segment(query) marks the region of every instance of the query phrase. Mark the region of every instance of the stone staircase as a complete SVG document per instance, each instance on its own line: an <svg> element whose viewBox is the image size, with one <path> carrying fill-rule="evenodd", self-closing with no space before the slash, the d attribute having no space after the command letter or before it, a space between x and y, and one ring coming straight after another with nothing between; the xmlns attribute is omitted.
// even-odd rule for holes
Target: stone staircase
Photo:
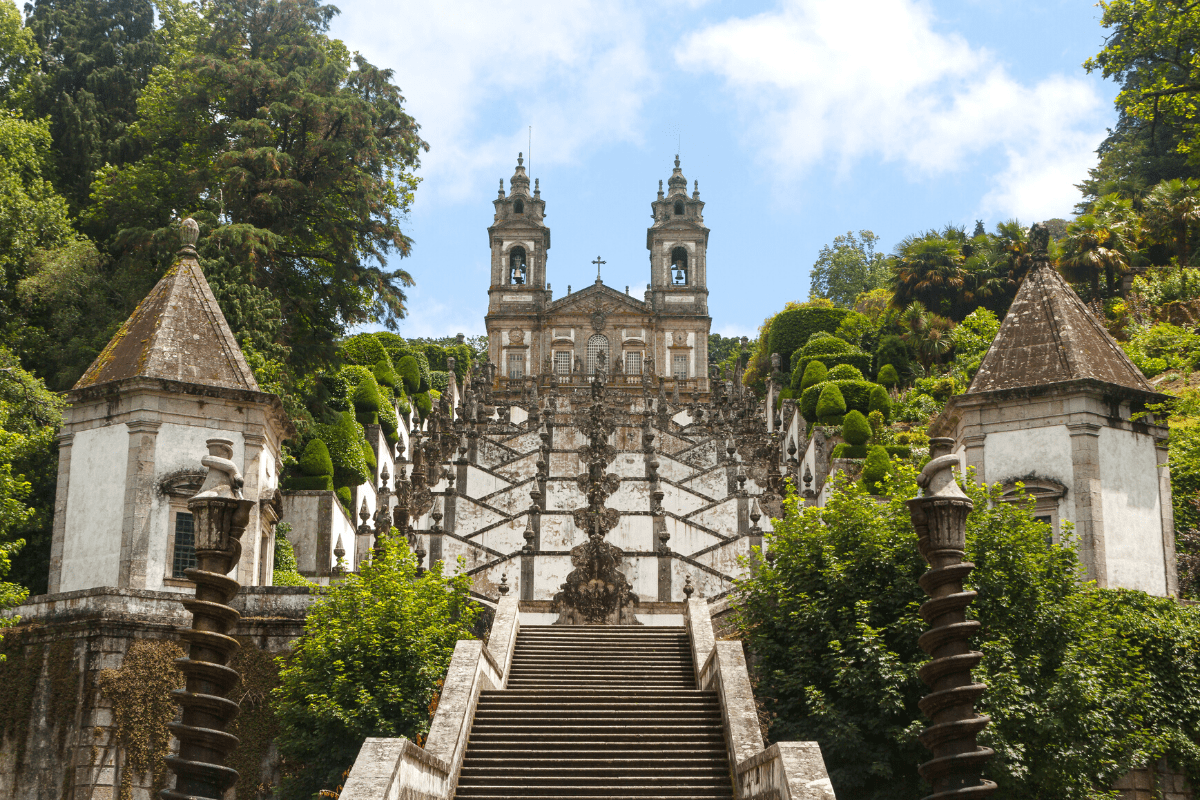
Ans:
<svg viewBox="0 0 1200 800"><path fill-rule="evenodd" d="M459 779L456 798L537 798L544 800L575 798L733 798L721 711L716 693L697 691L689 638L682 628L618 626L523 626L518 634L506 690L481 692Z"/></svg>

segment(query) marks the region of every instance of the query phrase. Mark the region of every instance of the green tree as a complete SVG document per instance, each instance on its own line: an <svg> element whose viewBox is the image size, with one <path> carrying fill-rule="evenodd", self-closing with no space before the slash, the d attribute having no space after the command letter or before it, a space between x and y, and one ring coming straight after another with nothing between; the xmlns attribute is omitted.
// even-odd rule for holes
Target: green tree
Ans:
<svg viewBox="0 0 1200 800"><path fill-rule="evenodd" d="M976 565L968 584L980 594L969 612L983 624L972 644L985 655L974 676L989 686L978 710L993 719L980 742L997 750L984 772L1000 784L1002 796L1035 800L1099 800L1123 772L1164 756L1200 777L1196 743L1200 729L1200 651L1200 609L1126 590L1103 590L1082 581L1072 539L1064 530L1063 544L1047 545L1048 527L1032 518L1032 508L999 501L1000 488L967 484L975 506L967 521L967 558ZM754 657L758 695L771 719L771 740L814 740L820 743L837 795L874 800L908 800L925 795L916 767L931 757L915 737L928 723L916 703L928 691L916 674L928 659L916 643L925 626L916 610L925 597L916 580L926 571L905 502L917 494L914 468L893 461L888 504L880 506L854 484L841 480L825 508L800 507L793 494L767 543L776 558L737 584L740 629Z"/></svg>
<svg viewBox="0 0 1200 800"><path fill-rule="evenodd" d="M1177 265L1182 267L1189 264L1192 256L1192 232L1200 221L1200 180L1190 179L1169 179L1157 184L1145 197L1143 218L1147 231L1154 240L1171 248L1174 252Z"/></svg>
<svg viewBox="0 0 1200 800"><path fill-rule="evenodd" d="M326 34L336 8L311 0L218 0L203 7L203 31L152 76L138 103L139 119L132 131L146 152L138 161L99 171L87 219L113 231L108 243L123 275L160 276L177 246L173 215L186 211L201 221L204 265L224 310L228 300L218 287L246 287L245 312L229 322L239 334L251 331L288 349L283 355L293 367L309 367L331 359L336 341L349 326L377 321L393 328L406 313L404 287L413 284L407 272L386 267L390 254L407 255L412 243L400 228L419 181L414 174L424 144L389 71L379 69Z"/></svg>
<svg viewBox="0 0 1200 800"><path fill-rule="evenodd" d="M891 285L894 291L894 303L902 309L914 301L948 313L965 284L964 259L960 242L932 231L926 234L907 237L897 246L891 262Z"/></svg>
<svg viewBox="0 0 1200 800"><path fill-rule="evenodd" d="M272 692L272 705L281 727L277 743L284 762L285 778L282 797L300 800L341 784L341 775L352 763L366 737L405 737L420 743L428 733L431 707L458 640L469 639L478 608L469 600L470 578L464 574L443 575L443 561L418 576L416 559L393 529L393 535L382 537L377 555L315 602L307 617L304 636L297 640L289 657L281 660L280 686Z"/></svg>
<svg viewBox="0 0 1200 800"><path fill-rule="evenodd" d="M1098 200L1092 213L1079 216L1068 226L1058 263L1070 280L1089 283L1093 299L1101 297L1100 282L1104 280L1105 296L1112 297L1116 292L1118 279L1130 268L1137 246L1139 220L1130 202L1114 195L1107 195Z"/></svg>
<svg viewBox="0 0 1200 800"><path fill-rule="evenodd" d="M889 272L885 257L875 250L879 237L869 230L860 230L857 235L851 231L835 237L831 245L823 246L810 273L810 298L827 298L842 307L853 307L859 295L888 286Z"/></svg>

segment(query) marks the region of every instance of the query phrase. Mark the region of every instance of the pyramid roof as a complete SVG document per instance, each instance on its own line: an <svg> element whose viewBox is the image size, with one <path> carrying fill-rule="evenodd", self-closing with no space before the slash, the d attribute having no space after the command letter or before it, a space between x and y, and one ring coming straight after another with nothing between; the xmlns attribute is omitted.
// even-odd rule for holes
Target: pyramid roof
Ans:
<svg viewBox="0 0 1200 800"><path fill-rule="evenodd" d="M1015 298L967 393L972 394L994 391L1036 387L1077 380L1093 380L1147 393L1155 393L1153 388L1095 316L1048 261L1043 261L1030 271Z"/></svg>
<svg viewBox="0 0 1200 800"><path fill-rule="evenodd" d="M184 247L176 261L123 325L75 386L75 390L136 377L155 378L230 389L261 391L200 268L194 247L189 243Z"/></svg>

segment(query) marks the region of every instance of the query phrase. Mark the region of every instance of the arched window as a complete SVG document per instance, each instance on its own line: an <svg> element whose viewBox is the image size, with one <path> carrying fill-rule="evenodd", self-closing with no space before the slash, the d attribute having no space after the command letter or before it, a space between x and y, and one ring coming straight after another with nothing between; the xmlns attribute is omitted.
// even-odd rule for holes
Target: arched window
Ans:
<svg viewBox="0 0 1200 800"><path fill-rule="evenodd" d="M523 247L518 247L513 248L510 252L509 263L510 279L510 283L516 285L522 285L526 283L527 264L526 253Z"/></svg>
<svg viewBox="0 0 1200 800"><path fill-rule="evenodd" d="M671 281L672 285L682 286L688 284L688 254L686 248L682 247L677 247L673 249L671 256Z"/></svg>
<svg viewBox="0 0 1200 800"><path fill-rule="evenodd" d="M683 216L685 212L684 209L684 204L680 202L676 202L674 206L674 216Z"/></svg>
<svg viewBox="0 0 1200 800"><path fill-rule="evenodd" d="M524 210L523 201L518 199L514 203L513 207L514 213L519 214L523 214Z"/></svg>
<svg viewBox="0 0 1200 800"><path fill-rule="evenodd" d="M606 367L611 372L611 365L609 357L609 343L607 337L601 334L596 334L588 339L586 353L587 357L586 368L589 375L595 374L598 354L604 352Z"/></svg>

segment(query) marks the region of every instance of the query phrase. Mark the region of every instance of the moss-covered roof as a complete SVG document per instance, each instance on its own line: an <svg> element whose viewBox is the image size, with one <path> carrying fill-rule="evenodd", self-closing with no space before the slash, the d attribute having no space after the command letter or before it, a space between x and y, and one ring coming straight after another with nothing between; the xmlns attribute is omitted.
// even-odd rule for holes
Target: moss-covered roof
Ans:
<svg viewBox="0 0 1200 800"><path fill-rule="evenodd" d="M186 249L124 324L75 386L76 390L139 376L236 389L261 391L203 275L194 252Z"/></svg>

